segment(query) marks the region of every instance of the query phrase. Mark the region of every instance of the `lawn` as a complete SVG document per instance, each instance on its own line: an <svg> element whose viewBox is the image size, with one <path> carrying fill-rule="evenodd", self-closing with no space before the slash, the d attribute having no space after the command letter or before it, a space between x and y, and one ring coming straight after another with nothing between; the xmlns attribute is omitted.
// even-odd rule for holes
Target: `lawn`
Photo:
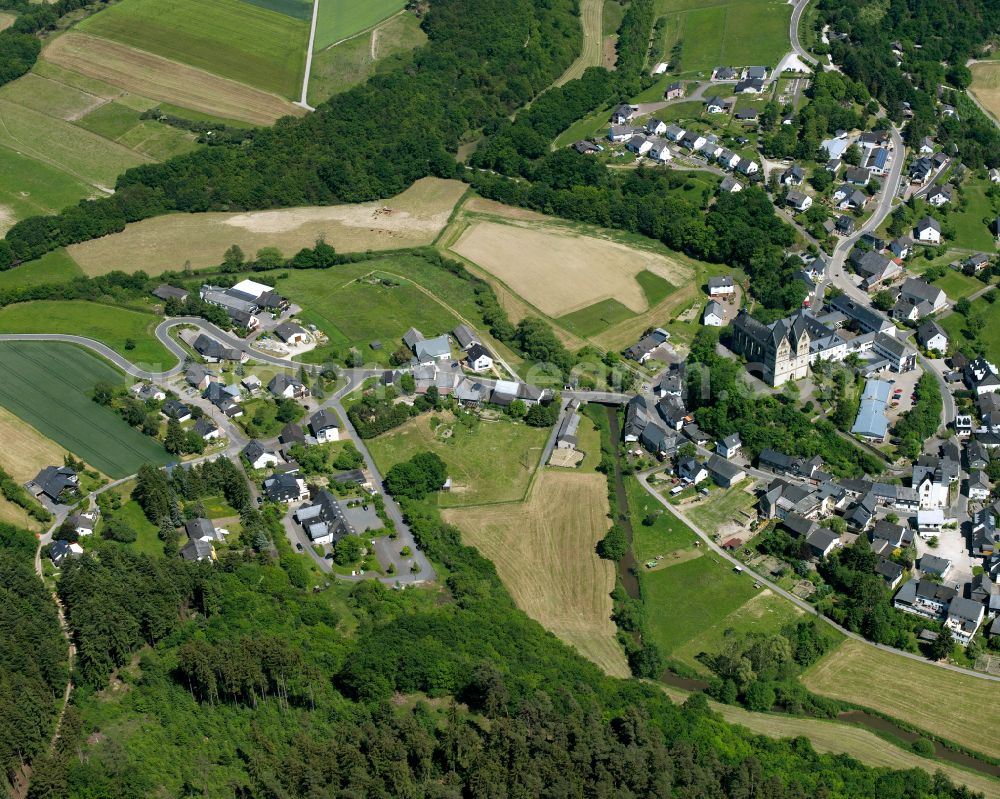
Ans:
<svg viewBox="0 0 1000 799"><path fill-rule="evenodd" d="M720 619L736 610L757 593L750 578L736 573L724 561L709 553L682 561L668 567L641 573L640 577L648 625L654 640L665 656L671 657L687 643L700 636Z"/></svg>
<svg viewBox="0 0 1000 799"><path fill-rule="evenodd" d="M449 413L422 415L409 420L404 425L366 442L383 476L395 464L408 459L419 452L430 451L437 453L445 462L454 485L452 491L436 494L440 507L453 507L516 502L523 500L532 476L536 469L549 431L506 420L491 422L473 421L471 428L454 421ZM430 425L436 417L442 423L435 429Z"/></svg>
<svg viewBox="0 0 1000 799"><path fill-rule="evenodd" d="M409 59L413 50L428 41L415 15L405 13L393 16L372 30L315 53L310 74L309 99L313 105L367 80L371 75L392 69Z"/></svg>
<svg viewBox="0 0 1000 799"><path fill-rule="evenodd" d="M98 340L136 364L152 365L156 369L170 369L178 360L154 337L154 328L162 321L159 316L86 301L34 301L7 306L0 310L0 333L56 333L82 336ZM134 345L130 350L129 341Z"/></svg>
<svg viewBox="0 0 1000 799"><path fill-rule="evenodd" d="M367 29L398 12L405 6L405 0L320 0L314 51L322 50L340 41Z"/></svg>
<svg viewBox="0 0 1000 799"><path fill-rule="evenodd" d="M124 0L82 21L78 26L79 30L168 58L287 97L297 96L302 77L309 30L304 21L238 0L173 0L169 4L156 0Z"/></svg>
<svg viewBox="0 0 1000 799"><path fill-rule="evenodd" d="M576 122L564 131L555 139L554 146L558 148L566 147L579 140L593 137L599 132L603 135L607 133L611 111L611 107L601 109L586 117Z"/></svg>
<svg viewBox="0 0 1000 799"><path fill-rule="evenodd" d="M393 351L401 345L401 337L411 325L429 336L449 331L458 324L458 318L436 299L458 307L463 314L476 313L471 284L446 271L429 265L422 259L409 256L398 257L337 267L327 270L292 270L287 279L277 281L277 290L304 308L300 316L304 321L315 324L329 337L330 345L306 354L304 360L316 362L326 359L332 352L342 356L353 346L362 352L364 358L385 364ZM388 285L356 280L374 272L399 285ZM394 276L408 276L427 285L430 295L413 283ZM381 350L371 350L369 343L379 339L383 345Z"/></svg>
<svg viewBox="0 0 1000 799"><path fill-rule="evenodd" d="M846 639L842 644L809 669L802 679L805 686L815 693L856 703L887 714L994 758L1000 758L1000 740L984 732L1000 725L1000 709L988 700L994 684L883 651L861 642ZM931 701L932 696L942 701Z"/></svg>
<svg viewBox="0 0 1000 799"><path fill-rule="evenodd" d="M736 519L743 519L742 512L752 507L756 501L755 495L745 489L754 482L751 478L730 489L713 489L708 497L700 499L686 510L690 517L700 528L711 531L717 530L726 523Z"/></svg>
<svg viewBox="0 0 1000 799"><path fill-rule="evenodd" d="M949 214L948 223L954 227L956 237L952 244L957 247L992 252L996 250L995 239L989 228L989 222L996 217L992 202L986 194L987 186L982 182L966 182L962 189L967 205L964 211Z"/></svg>
<svg viewBox="0 0 1000 799"><path fill-rule="evenodd" d="M0 343L0 368L6 377L0 384L0 403L47 437L112 478L119 478L135 473L143 463L166 463L169 458L159 443L131 428L112 411L93 402L90 395L97 382L122 383L124 377L108 363L84 350L71 345L39 342Z"/></svg>
<svg viewBox="0 0 1000 799"><path fill-rule="evenodd" d="M487 506L445 511L444 519L460 528L464 542L476 547L495 564L499 575L517 606L610 674L623 678L630 675L622 650L615 638L610 595L615 583L614 564L596 556L595 546L609 527L606 482L603 475L546 470L538 478L526 502L492 507Z"/></svg>
<svg viewBox="0 0 1000 799"><path fill-rule="evenodd" d="M608 328L635 316L634 312L612 297L556 319L561 326L578 335L588 337L599 334Z"/></svg>
<svg viewBox="0 0 1000 799"><path fill-rule="evenodd" d="M679 72L709 72L717 65L762 65L774 67L789 48L788 34L791 6L774 0L751 0L747 2L723 3L703 3L690 0L661 0L660 9L667 17L659 60L670 60L670 51L676 42L681 41Z"/></svg>
<svg viewBox="0 0 1000 799"><path fill-rule="evenodd" d="M949 268L943 277L932 283L943 290L953 302L970 295L985 288L985 284L979 280L955 270Z"/></svg>
<svg viewBox="0 0 1000 799"><path fill-rule="evenodd" d="M277 406L273 401L263 398L257 398L242 403L243 415L235 419L236 423L250 436L263 439L276 437L287 422L276 419ZM300 405L297 418L290 421L298 421L304 414L304 409Z"/></svg>
<svg viewBox="0 0 1000 799"><path fill-rule="evenodd" d="M0 273L0 291L18 289L50 283L64 283L83 276L83 272L63 248L45 254L41 257Z"/></svg>
<svg viewBox="0 0 1000 799"><path fill-rule="evenodd" d="M979 339L983 344L986 350L985 354L989 360L995 363L1000 359L1000 304L990 304L980 298L972 302L972 315L978 315L984 321L979 331ZM962 332L965 326L965 319L961 314L951 313L938 321L948 334L950 339L960 347L965 340Z"/></svg>
<svg viewBox="0 0 1000 799"><path fill-rule="evenodd" d="M721 651L727 638L749 632L760 633L774 633L787 623L802 615L803 611L787 600L766 589L758 592L745 603L728 614L716 620L694 637L675 649L670 657L708 675L712 673L696 658L701 651L713 654Z"/></svg>
<svg viewBox="0 0 1000 799"><path fill-rule="evenodd" d="M633 551L637 561L640 565L660 555L683 552L685 557L689 556L698 537L686 524L668 511L655 499L648 494L634 477L626 477L625 486L633 528ZM642 522L650 512L656 514L656 520L651 526Z"/></svg>
<svg viewBox="0 0 1000 799"><path fill-rule="evenodd" d="M129 546L138 551L153 557L164 557L163 542L159 539L157 527L147 519L137 501L129 500L123 504L119 510L114 513L115 517L125 522L137 532L137 540ZM130 492L124 492L126 497Z"/></svg>

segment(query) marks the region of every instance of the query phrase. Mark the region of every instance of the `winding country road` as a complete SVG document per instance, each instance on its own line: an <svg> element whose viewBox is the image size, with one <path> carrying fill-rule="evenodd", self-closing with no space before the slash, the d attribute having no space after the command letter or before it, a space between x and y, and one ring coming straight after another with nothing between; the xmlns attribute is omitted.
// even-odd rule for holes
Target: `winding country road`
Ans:
<svg viewBox="0 0 1000 799"><path fill-rule="evenodd" d="M807 63L814 65L818 63L816 58L806 51L801 44L799 33L800 24L802 15L810 0L799 0L795 5L790 21L789 34L790 43L794 52L799 58Z"/></svg>
<svg viewBox="0 0 1000 799"><path fill-rule="evenodd" d="M986 681L1000 682L1000 677L974 671L943 662L928 660L922 656L870 641L855 633L842 627L831 619L818 612L814 606L782 588L731 555L715 543L714 539L687 516L679 511L648 483L648 477L663 467L657 467L637 474L638 481L645 491L675 517L692 529L712 552L735 567L739 567L746 575L766 586L775 593L792 602L801 609L837 630L845 636L868 646L926 664Z"/></svg>

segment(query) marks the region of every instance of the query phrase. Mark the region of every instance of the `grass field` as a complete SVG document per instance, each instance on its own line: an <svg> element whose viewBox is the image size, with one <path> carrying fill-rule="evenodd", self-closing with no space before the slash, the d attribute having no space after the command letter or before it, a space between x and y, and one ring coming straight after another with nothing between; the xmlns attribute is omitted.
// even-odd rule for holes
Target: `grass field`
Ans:
<svg viewBox="0 0 1000 799"><path fill-rule="evenodd" d="M431 427L432 416L425 414L414 418L397 428L366 442L383 475L394 465L424 451L434 451L445 461L454 484L452 491L437 493L438 506L450 507L519 502L524 498L532 475L535 471L549 431L503 420L496 422L476 422L471 429L454 422L449 413L436 414L442 423L436 430ZM450 428L453 434L446 439L443 432Z"/></svg>
<svg viewBox="0 0 1000 799"><path fill-rule="evenodd" d="M648 494L634 477L626 477L625 484L633 526L633 552L640 565L660 555L667 556L681 552L681 557L686 558L694 551L694 542L698 540L697 535L685 524L672 514L663 509L662 505ZM657 517L653 525L647 525L641 522L650 511L656 513Z"/></svg>
<svg viewBox="0 0 1000 799"><path fill-rule="evenodd" d="M422 259L404 254L324 270L301 270L288 272L288 277L274 280L278 289L304 308L299 317L304 321L315 324L328 336L330 343L304 354L303 359L316 363L336 353L344 354L349 347L357 347L367 359L386 364L390 355L401 343L401 337L408 327L416 326L429 336L450 330L463 318L475 322L478 316L471 284L442 269L432 266ZM368 346L376 338L384 344L381 350L373 351ZM387 287L383 281L395 284Z"/></svg>
<svg viewBox="0 0 1000 799"><path fill-rule="evenodd" d="M136 364L150 364L164 368L171 368L177 360L152 334L161 318L153 315L85 301L53 301L25 302L0 308L0 333L54 333L84 336L98 340ZM135 343L134 349L127 349L125 345L130 338Z"/></svg>
<svg viewBox="0 0 1000 799"><path fill-rule="evenodd" d="M666 656L672 657L688 643L698 639L722 619L741 607L757 593L751 580L744 575L735 574L725 563L711 554L703 554L660 569L642 573L641 581L648 625L654 640Z"/></svg>
<svg viewBox="0 0 1000 799"><path fill-rule="evenodd" d="M743 518L741 512L750 509L756 502L756 496L748 490L753 484L753 480L747 480L737 486L726 490L713 490L708 498L699 499L697 503L687 508L686 512L697 526L706 530L716 530L725 524L735 519Z"/></svg>
<svg viewBox="0 0 1000 799"><path fill-rule="evenodd" d="M581 52L577 58L555 82L555 86L560 86L571 80L580 78L587 68L602 66L604 59L603 21L602 23L604 0L582 0L579 4L579 13L583 36L583 44Z"/></svg>
<svg viewBox="0 0 1000 799"><path fill-rule="evenodd" d="M970 67L973 78L969 91L995 119L1000 119L1000 61L975 63Z"/></svg>
<svg viewBox="0 0 1000 799"><path fill-rule="evenodd" d="M1000 796L1000 782L983 775L965 770L944 762L924 758L908 749L898 747L864 728L831 720L796 717L783 714L755 713L733 705L726 705L709 700L710 707L731 723L741 725L755 733L773 738L808 738L814 749L821 753L845 754L873 767L883 767L899 770L918 768L931 772L940 770L957 784L964 784L992 799ZM673 687L665 687L664 691L676 702L684 702L690 694Z"/></svg>
<svg viewBox="0 0 1000 799"><path fill-rule="evenodd" d="M148 520L137 502L130 500L122 504L121 508L115 513L115 517L125 522L137 532L137 539L129 547L153 557L164 557L163 543L158 536L158 528ZM121 492L126 498L131 490L131 485L128 491Z"/></svg>
<svg viewBox="0 0 1000 799"><path fill-rule="evenodd" d="M296 97L302 78L309 27L301 20L237 0L173 0L168 5L154 0L124 0L84 20L78 27L81 31L115 41L286 97Z"/></svg>
<svg viewBox="0 0 1000 799"><path fill-rule="evenodd" d="M0 454L0 464L7 473L20 484L32 478L45 466L61 464L66 450L47 438L26 422L4 407L0 407L0 441L4 442ZM4 345L0 345L0 355Z"/></svg>
<svg viewBox="0 0 1000 799"><path fill-rule="evenodd" d="M89 395L96 383L102 381L118 383L123 381L122 375L104 361L79 348L70 345L36 342L0 343L0 368L6 377L0 384L0 404L37 429L40 433L114 479L135 473L143 463L165 463L170 459L159 444L130 427L112 411L93 402Z"/></svg>
<svg viewBox="0 0 1000 799"><path fill-rule="evenodd" d="M408 60L413 50L428 41L414 14L405 13L394 15L368 32L364 32L338 44L314 53L309 84L309 101L314 104L346 90L368 79L371 75L392 69Z"/></svg>
<svg viewBox="0 0 1000 799"><path fill-rule="evenodd" d="M0 146L0 233L5 233L16 221L30 216L53 214L83 199L103 195L99 191L84 181L44 161L38 160L4 146Z"/></svg>
<svg viewBox="0 0 1000 799"><path fill-rule="evenodd" d="M406 0L320 0L314 50L323 50L338 42L355 35L373 26L403 9Z"/></svg>
<svg viewBox="0 0 1000 799"><path fill-rule="evenodd" d="M953 244L958 247L984 251L992 253L996 251L995 238L989 227L989 222L985 221L996 217L993 204L986 193L989 184L982 181L966 181L962 189L967 205L964 211L949 215L949 223L954 227L956 236Z"/></svg>
<svg viewBox="0 0 1000 799"><path fill-rule="evenodd" d="M445 519L461 528L463 541L478 548L486 558L491 559L517 606L613 676L627 677L629 673L622 650L615 639L610 593L615 583L613 564L596 556L594 546L609 528L606 483L603 475L544 470L539 476L526 502L520 504L445 511Z"/></svg>
<svg viewBox="0 0 1000 799"><path fill-rule="evenodd" d="M549 316L560 317L610 299L615 300L634 314L647 310L649 305L645 292L636 277L641 271L649 271L676 287L691 278L691 272L679 262L652 252L637 250L610 240L577 234L567 230L481 220L472 222L452 247L454 251L479 265L523 298ZM525 258L524 253L533 253L537 257Z"/></svg>
<svg viewBox="0 0 1000 799"><path fill-rule="evenodd" d="M741 2L702 3L691 0L661 0L659 11L667 17L659 60L669 60L671 50L677 42L681 42L679 72L711 72L713 67L720 65L763 65L773 67L790 48L788 34L792 6L777 0L752 0Z"/></svg>
<svg viewBox="0 0 1000 799"><path fill-rule="evenodd" d="M458 182L425 177L395 198L362 204L284 209L236 214L224 213L173 214L128 225L123 232L71 246L69 253L88 275L104 274L115 269L133 270L136 251L144 253L142 267L150 275L179 268L188 260L195 269L218 265L226 249L235 242L248 254L266 246L276 246L289 256L322 237L341 253L403 248L430 244L446 224L455 204L465 191L465 185Z"/></svg>
<svg viewBox="0 0 1000 799"><path fill-rule="evenodd" d="M943 277L932 283L943 290L953 302L970 295L985 288L984 283L960 272L949 268Z"/></svg>
<svg viewBox="0 0 1000 799"><path fill-rule="evenodd" d="M991 305L980 298L972 302L972 312L979 315L984 321L979 333L979 338L984 345L986 358L995 363L1000 356L1000 305L996 304ZM961 344L965 339L962 332L965 326L965 319L961 314L952 313L938 320L941 325L946 331L952 341Z"/></svg>
<svg viewBox="0 0 1000 799"><path fill-rule="evenodd" d="M673 650L670 657L707 674L711 672L696 658L700 652L715 653L721 651L727 637L747 632L768 633L776 632L783 626L804 613L787 600L766 589L757 593L741 606L702 629L699 634Z"/></svg>
<svg viewBox="0 0 1000 799"><path fill-rule="evenodd" d="M853 640L845 640L840 646L809 669L802 679L805 686L815 693L860 704L885 713L992 757L1000 757L1000 741L985 732L1000 724L1000 710L987 699L994 689L994 684L896 655ZM935 696L941 701L918 701Z"/></svg>
<svg viewBox="0 0 1000 799"><path fill-rule="evenodd" d="M244 2L248 2L255 6L289 16L299 20L308 21L311 19L313 3L309 0L244 0Z"/></svg>
<svg viewBox="0 0 1000 799"><path fill-rule="evenodd" d="M153 160L123 146L64 121L4 99L0 95L0 146L13 150L62 172L80 182L109 190L113 186L118 175L126 169Z"/></svg>
<svg viewBox="0 0 1000 799"><path fill-rule="evenodd" d="M558 318L559 324L577 335L588 337L596 335L635 316L635 313L616 299L610 298ZM635 280L639 285L646 299L647 307L651 307L661 302L676 288L661 276L647 270L635 274Z"/></svg>

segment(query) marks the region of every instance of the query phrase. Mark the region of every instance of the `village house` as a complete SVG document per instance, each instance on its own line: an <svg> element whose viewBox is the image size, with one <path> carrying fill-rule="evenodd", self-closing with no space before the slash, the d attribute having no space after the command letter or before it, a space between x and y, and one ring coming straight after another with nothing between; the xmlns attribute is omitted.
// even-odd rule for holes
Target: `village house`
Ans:
<svg viewBox="0 0 1000 799"><path fill-rule="evenodd" d="M736 457L740 454L742 447L742 442L739 433L734 433L720 439L716 443L716 452L722 457L726 459L731 459Z"/></svg>
<svg viewBox="0 0 1000 799"><path fill-rule="evenodd" d="M941 230L940 223L936 220L930 217L925 217L917 223L914 231L916 240L927 244L936 245L941 243Z"/></svg>
<svg viewBox="0 0 1000 799"><path fill-rule="evenodd" d="M579 140L572 145L572 148L578 153L582 155L593 155L603 151L602 147L593 142L585 140Z"/></svg>
<svg viewBox="0 0 1000 799"><path fill-rule="evenodd" d="M913 239L908 235L902 235L891 241L888 246L891 253L897 258L904 260L910 255L913 245Z"/></svg>
<svg viewBox="0 0 1000 799"><path fill-rule="evenodd" d="M648 120L645 126L646 133L651 136L662 136L667 131L667 126L665 122L654 117Z"/></svg>
<svg viewBox="0 0 1000 799"><path fill-rule="evenodd" d="M574 409L564 416L557 431L556 442L557 448L566 449L571 449L575 448L578 442L577 432L581 419L581 415Z"/></svg>
<svg viewBox="0 0 1000 799"><path fill-rule="evenodd" d="M730 488L746 478L746 473L744 469L716 454L712 454L706 462L705 467L709 475L716 484L724 488Z"/></svg>
<svg viewBox="0 0 1000 799"><path fill-rule="evenodd" d="M270 502L283 502L287 503L308 500L310 493L306 481L292 473L285 472L274 475L264 480L262 489Z"/></svg>
<svg viewBox="0 0 1000 799"><path fill-rule="evenodd" d="M269 466L273 467L278 465L280 459L276 454L265 449L263 445L260 441L253 439L244 447L240 454L245 458L253 469L263 469Z"/></svg>
<svg viewBox="0 0 1000 799"><path fill-rule="evenodd" d="M981 625L984 615L984 609L983 604L960 596L955 596L949 604L945 626L950 630L955 641L963 646L967 646L975 635Z"/></svg>
<svg viewBox="0 0 1000 799"><path fill-rule="evenodd" d="M721 327L724 322L724 308L721 303L715 300L710 300L706 305L703 314L702 321L703 325L717 327Z"/></svg>
<svg viewBox="0 0 1000 799"><path fill-rule="evenodd" d="M140 382L132 386L130 390L140 401L161 401L166 399L166 394L163 390L151 383L147 382Z"/></svg>
<svg viewBox="0 0 1000 799"><path fill-rule="evenodd" d="M185 381L191 386L201 391L205 389L210 383L219 380L218 376L208 370L202 364L192 364L187 369L185 373Z"/></svg>
<svg viewBox="0 0 1000 799"><path fill-rule="evenodd" d="M207 442L220 439L223 433L216 423L207 417L203 417L196 421L192 428L194 432Z"/></svg>
<svg viewBox="0 0 1000 799"><path fill-rule="evenodd" d="M191 410L188 406L176 399L165 400L160 409L161 414L169 420L174 420L178 422L183 422L192 418Z"/></svg>
<svg viewBox="0 0 1000 799"><path fill-rule="evenodd" d="M896 609L931 619L943 619L952 600L957 597L957 591L953 588L938 584L924 579L912 578L900 588L895 597L893 604Z"/></svg>
<svg viewBox="0 0 1000 799"><path fill-rule="evenodd" d="M300 507L295 511L294 518L303 528L313 544L320 545L332 544L341 538L355 532L353 527L347 522L342 509L336 498L328 491L324 489L319 491L311 504Z"/></svg>
<svg viewBox="0 0 1000 799"><path fill-rule="evenodd" d="M308 339L308 334L306 330L294 322L286 321L274 328L274 335L284 343L294 346L303 345Z"/></svg>
<svg viewBox="0 0 1000 799"><path fill-rule="evenodd" d="M708 472L704 465L693 456L688 456L679 460L677 466L677 473L681 480L696 485L708 478Z"/></svg>
<svg viewBox="0 0 1000 799"><path fill-rule="evenodd" d="M665 99L670 100L676 99L684 97L685 92L684 85L678 81L670 84L665 91Z"/></svg>
<svg viewBox="0 0 1000 799"><path fill-rule="evenodd" d="M720 114L728 112L728 107L722 97L715 95L708 99L705 105L705 109L708 114Z"/></svg>
<svg viewBox="0 0 1000 799"><path fill-rule="evenodd" d="M953 194L951 186L947 184L934 186L927 195L927 199L928 203L935 207L940 207L945 204L951 202Z"/></svg>
<svg viewBox="0 0 1000 799"><path fill-rule="evenodd" d="M69 542L62 540L54 540L49 545L49 556L54 566L61 567L67 558L81 556L85 550L78 544Z"/></svg>
<svg viewBox="0 0 1000 799"><path fill-rule="evenodd" d="M197 336L192 345L193 349L208 362L213 363L223 361L245 362L248 358L247 353L235 348L225 346L216 340L202 333Z"/></svg>
<svg viewBox="0 0 1000 799"><path fill-rule="evenodd" d="M493 368L493 355L483 344L475 343L466 351L466 362L470 370L478 373L488 371Z"/></svg>
<svg viewBox="0 0 1000 799"><path fill-rule="evenodd" d="M929 320L921 324L917 331L917 339L921 346L928 350L936 351L940 353L945 353L948 348L948 336L941 326L933 320Z"/></svg>
<svg viewBox="0 0 1000 799"><path fill-rule="evenodd" d="M713 298L724 297L735 294L735 283L732 275L725 275L727 276L709 277L707 284L708 295Z"/></svg>
<svg viewBox="0 0 1000 799"><path fill-rule="evenodd" d="M669 333L661 328L656 328L646 335L635 344L628 348L624 353L626 357L641 364L645 363L656 349L666 342L669 338Z"/></svg>
<svg viewBox="0 0 1000 799"><path fill-rule="evenodd" d="M719 185L720 193L735 193L740 191L744 188L741 183L733 177L727 175Z"/></svg>
<svg viewBox="0 0 1000 799"><path fill-rule="evenodd" d="M282 373L277 373L268 384L268 390L276 399L301 399L310 396L310 392L307 386L298 379L292 376Z"/></svg>
<svg viewBox="0 0 1000 799"><path fill-rule="evenodd" d="M336 415L332 410L324 408L315 412L309 419L309 426L313 435L319 443L337 442L340 438L340 425L339 420Z"/></svg>
<svg viewBox="0 0 1000 799"><path fill-rule="evenodd" d="M788 191L785 202L798 212L803 212L809 209L812 205L813 201L810 196L802 192L796 190Z"/></svg>

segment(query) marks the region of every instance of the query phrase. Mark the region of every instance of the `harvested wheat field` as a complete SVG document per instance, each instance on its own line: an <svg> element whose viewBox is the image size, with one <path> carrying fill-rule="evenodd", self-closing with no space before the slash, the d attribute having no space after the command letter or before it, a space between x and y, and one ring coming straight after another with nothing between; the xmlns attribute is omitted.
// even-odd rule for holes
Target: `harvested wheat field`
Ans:
<svg viewBox="0 0 1000 799"><path fill-rule="evenodd" d="M50 465L61 465L66 451L5 408L0 406L0 439L3 443L0 453L0 465L17 483L23 483L32 478L44 467Z"/></svg>
<svg viewBox="0 0 1000 799"><path fill-rule="evenodd" d="M304 114L304 110L281 97L139 49L105 39L71 31L52 41L43 52L42 57L49 62L91 78L102 80L132 93L219 117L240 120L260 125L271 125L282 116Z"/></svg>
<svg viewBox="0 0 1000 799"><path fill-rule="evenodd" d="M637 314L647 310L648 304L645 293L635 277L646 269L677 287L682 285L692 276L689 268L665 256L606 240L555 229L536 227L526 224L474 221L452 247L455 252L479 265L546 315L559 317L606 299L615 299Z"/></svg>
<svg viewBox="0 0 1000 799"><path fill-rule="evenodd" d="M1000 712L992 703L983 699L995 689L996 683L941 668L894 654L857 641L846 640L807 671L801 679L806 688L818 694L848 701L872 708L934 733L961 745L995 758L1000 757L1000 742L986 731L1000 725ZM915 701L914 697L947 697L947 701Z"/></svg>
<svg viewBox="0 0 1000 799"><path fill-rule="evenodd" d="M303 247L311 246L321 237L341 252L396 249L430 244L447 222L453 208L466 189L461 182L424 177L395 198L360 204L294 208L234 214L224 213L173 214L130 224L123 232L71 246L68 251L87 275L101 275L116 269L131 271L140 268L152 275L179 268L188 260L194 268L218 265L229 245L238 244L249 256L262 247L274 246L289 257Z"/></svg>
<svg viewBox="0 0 1000 799"><path fill-rule="evenodd" d="M1000 119L1000 61L991 61L972 64L970 68L974 77L968 90L995 119Z"/></svg>
<svg viewBox="0 0 1000 799"><path fill-rule="evenodd" d="M594 549L609 527L606 481L602 475L541 471L526 502L443 510L444 518L461 529L463 539L495 563L497 571L519 608L611 675L624 677L630 674L623 653L615 638L610 595L615 583L614 565L596 555Z"/></svg>

